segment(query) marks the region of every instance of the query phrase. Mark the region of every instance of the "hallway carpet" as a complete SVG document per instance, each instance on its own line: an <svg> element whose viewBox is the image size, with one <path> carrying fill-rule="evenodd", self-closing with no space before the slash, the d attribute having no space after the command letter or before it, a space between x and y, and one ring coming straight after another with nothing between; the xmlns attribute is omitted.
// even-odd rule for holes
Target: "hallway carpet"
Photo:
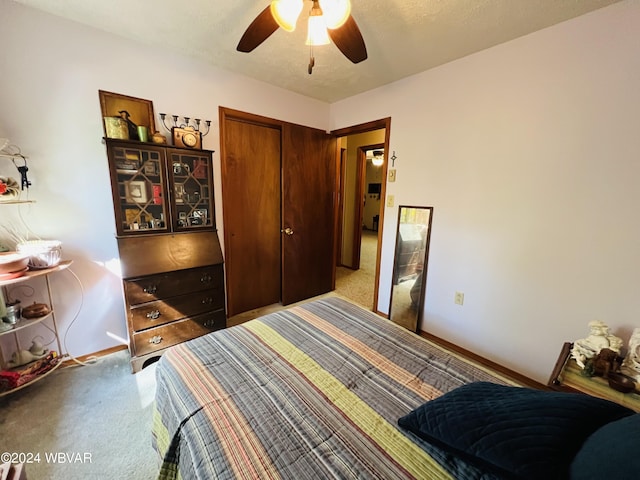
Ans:
<svg viewBox="0 0 640 480"><path fill-rule="evenodd" d="M344 267L337 267L336 272L336 293L370 310L373 310L373 297L375 285L375 275L377 248L377 232L368 230L363 230L362 235L360 269L354 270Z"/></svg>

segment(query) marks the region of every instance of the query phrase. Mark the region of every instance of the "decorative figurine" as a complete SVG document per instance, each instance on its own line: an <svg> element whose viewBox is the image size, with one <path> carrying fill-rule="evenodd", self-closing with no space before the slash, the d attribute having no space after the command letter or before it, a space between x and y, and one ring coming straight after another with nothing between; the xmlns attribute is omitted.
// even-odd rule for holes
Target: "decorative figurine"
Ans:
<svg viewBox="0 0 640 480"><path fill-rule="evenodd" d="M128 127L129 139L139 140L138 132L137 129L137 125L131 120L129 111L123 110L118 112L121 116L126 122Z"/></svg>
<svg viewBox="0 0 640 480"><path fill-rule="evenodd" d="M163 135L157 131L155 131L151 136L151 140L153 143L160 144L166 144L167 142L167 138Z"/></svg>
<svg viewBox="0 0 640 480"><path fill-rule="evenodd" d="M603 348L597 355L585 362L584 374L588 376L597 376L608 377L609 373L617 372L619 369L623 358L619 356L619 352L616 352L608 348Z"/></svg>
<svg viewBox="0 0 640 480"><path fill-rule="evenodd" d="M636 380L640 381L640 328L635 328L629 341L628 352L623 362L623 366L629 375L634 376Z"/></svg>
<svg viewBox="0 0 640 480"><path fill-rule="evenodd" d="M590 359L596 356L602 349L607 348L619 354L624 341L616 336L610 334L608 325L601 321L596 320L589 322L590 333L587 338L576 340L571 351L571 356L582 369L584 369L586 360Z"/></svg>
<svg viewBox="0 0 640 480"><path fill-rule="evenodd" d="M14 368L25 365L33 361L44 357L48 352L39 341L33 340L31 348L28 350L23 350L17 351L13 353L12 358L6 365L10 368Z"/></svg>

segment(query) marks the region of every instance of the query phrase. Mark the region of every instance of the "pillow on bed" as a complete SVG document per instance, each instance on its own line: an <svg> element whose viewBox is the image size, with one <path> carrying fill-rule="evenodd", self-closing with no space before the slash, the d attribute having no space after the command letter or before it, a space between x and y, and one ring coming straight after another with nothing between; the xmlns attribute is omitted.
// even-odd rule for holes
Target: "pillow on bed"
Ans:
<svg viewBox="0 0 640 480"><path fill-rule="evenodd" d="M572 460L586 438L603 425L633 414L633 411L615 403L579 393L550 392L483 382L477 382L462 386L434 400L427 402L399 420L398 424L421 438L461 457L469 462L492 472L523 479L566 478Z"/></svg>
<svg viewBox="0 0 640 480"><path fill-rule="evenodd" d="M570 470L572 479L579 480L600 480L605 478L618 479L637 478L640 473L640 413L639 413L605 425L589 436L573 460Z"/></svg>

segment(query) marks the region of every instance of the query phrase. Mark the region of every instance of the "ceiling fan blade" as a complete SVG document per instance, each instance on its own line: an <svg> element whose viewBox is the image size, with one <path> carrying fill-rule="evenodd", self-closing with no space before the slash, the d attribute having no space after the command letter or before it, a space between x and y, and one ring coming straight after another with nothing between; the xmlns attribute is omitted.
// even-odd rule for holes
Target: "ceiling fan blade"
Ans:
<svg viewBox="0 0 640 480"><path fill-rule="evenodd" d="M237 50L241 52L250 52L257 47L279 28L279 27L270 10L270 6L267 6L254 20L249 26L238 43Z"/></svg>
<svg viewBox="0 0 640 480"><path fill-rule="evenodd" d="M368 58L364 41L360 31L353 17L350 15L344 25L336 29L329 29L328 32L331 39L342 53L353 63L358 63Z"/></svg>

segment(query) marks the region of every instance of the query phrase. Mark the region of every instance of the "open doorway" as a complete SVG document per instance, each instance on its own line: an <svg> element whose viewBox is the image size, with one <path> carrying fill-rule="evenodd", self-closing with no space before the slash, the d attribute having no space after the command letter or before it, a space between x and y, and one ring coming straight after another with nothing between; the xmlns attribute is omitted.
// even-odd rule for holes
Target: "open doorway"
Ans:
<svg viewBox="0 0 640 480"><path fill-rule="evenodd" d="M387 169L387 158L390 118L332 133L337 136L340 149L340 195L339 216L336 241L337 245L336 284L335 292L373 311L377 311L379 269Z"/></svg>

